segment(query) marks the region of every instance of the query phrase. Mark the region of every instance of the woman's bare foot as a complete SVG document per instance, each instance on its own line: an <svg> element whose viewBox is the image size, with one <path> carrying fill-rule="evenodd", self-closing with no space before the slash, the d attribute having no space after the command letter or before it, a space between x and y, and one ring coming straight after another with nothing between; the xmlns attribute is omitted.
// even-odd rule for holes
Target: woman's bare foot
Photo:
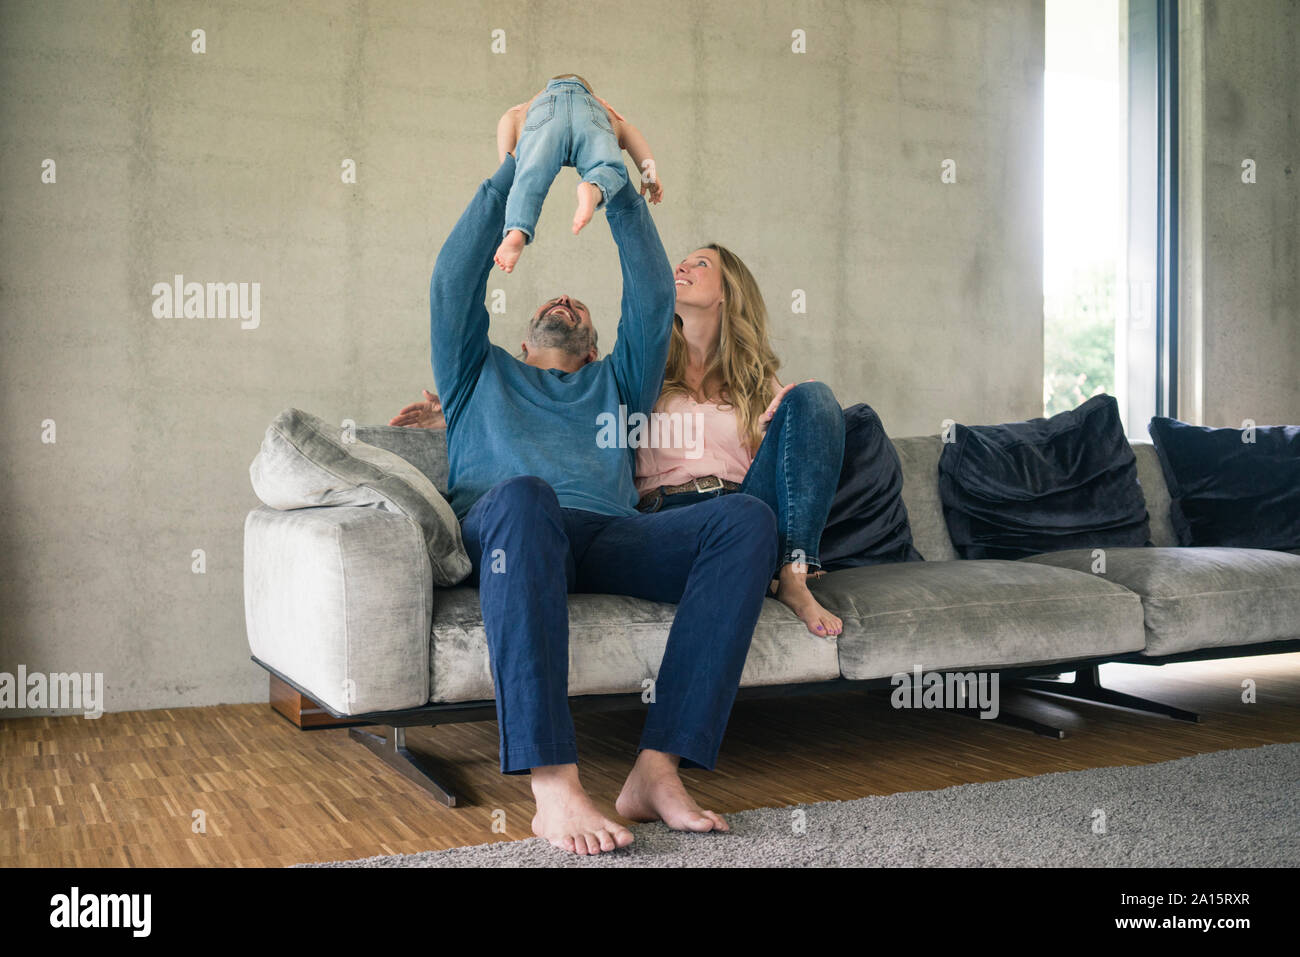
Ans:
<svg viewBox="0 0 1300 957"><path fill-rule="evenodd" d="M615 804L616 811L627 819L642 822L661 820L670 828L698 832L715 830L728 831L729 827L723 817L715 812L702 810L687 792L678 774L679 756L646 749L640 752Z"/></svg>
<svg viewBox="0 0 1300 957"><path fill-rule="evenodd" d="M573 221L573 234L578 234L590 221L602 197L601 189L593 183L584 181L579 183L577 188L578 204Z"/></svg>
<svg viewBox="0 0 1300 957"><path fill-rule="evenodd" d="M788 563L780 569L776 598L792 610L805 624L811 633L820 637L831 637L842 633L842 621L824 608L811 593L807 586L807 571L801 572L796 571L794 563Z"/></svg>
<svg viewBox="0 0 1300 957"><path fill-rule="evenodd" d="M521 230L511 229L499 246L494 256L494 262L504 271L510 274L515 266L525 245L526 236Z"/></svg>
<svg viewBox="0 0 1300 957"><path fill-rule="evenodd" d="M581 786L576 763L531 768L531 783L538 810L532 822L533 832L558 848L581 855L596 854L625 847L633 842L634 837L627 828L610 820L599 811Z"/></svg>

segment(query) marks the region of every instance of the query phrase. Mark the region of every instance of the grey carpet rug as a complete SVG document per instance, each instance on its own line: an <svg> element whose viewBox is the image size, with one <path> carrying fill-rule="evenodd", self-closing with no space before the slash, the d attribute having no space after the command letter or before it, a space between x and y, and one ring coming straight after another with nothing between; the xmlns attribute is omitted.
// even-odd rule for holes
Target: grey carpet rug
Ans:
<svg viewBox="0 0 1300 957"><path fill-rule="evenodd" d="M536 838L404 855L299 865L305 867L829 867L852 866L1196 867L1300 866L1300 743L1214 752L1146 766L1102 768L845 801L753 810L726 815L731 832L698 834L673 831L659 822L631 827L636 841L627 848L590 857L567 854ZM802 812L806 832L795 833L796 810Z"/></svg>

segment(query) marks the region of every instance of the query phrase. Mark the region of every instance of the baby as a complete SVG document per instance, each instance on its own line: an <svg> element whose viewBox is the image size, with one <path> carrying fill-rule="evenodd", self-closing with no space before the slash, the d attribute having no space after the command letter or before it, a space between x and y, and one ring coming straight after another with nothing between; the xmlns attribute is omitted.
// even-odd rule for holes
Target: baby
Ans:
<svg viewBox="0 0 1300 957"><path fill-rule="evenodd" d="M555 77L535 97L508 110L499 121L497 134L499 162L503 162L507 153L514 152L517 165L513 184L506 203L504 237L493 259L507 273L512 271L525 245L533 240L543 201L561 166L574 166L583 180L577 187L578 204L572 225L575 235L590 221L594 211L628 182L622 152L625 148L642 172L641 196L649 191L651 203L661 203L663 190L648 144L638 129L593 92L585 80L573 73Z"/></svg>

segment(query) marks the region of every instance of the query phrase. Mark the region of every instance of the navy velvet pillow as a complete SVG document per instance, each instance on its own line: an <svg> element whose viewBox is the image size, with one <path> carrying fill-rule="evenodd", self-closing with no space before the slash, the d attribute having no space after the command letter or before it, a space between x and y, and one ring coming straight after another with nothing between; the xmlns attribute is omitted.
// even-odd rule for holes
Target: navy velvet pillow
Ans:
<svg viewBox="0 0 1300 957"><path fill-rule="evenodd" d="M956 426L951 442L944 445L939 464L940 492L949 533L958 554L967 559L1017 559L1044 552L1093 547L1140 547L1149 544L1149 522L1144 497L1137 478L1136 458L1124 434L1115 398L1098 394L1075 409L1051 417L994 426Z"/></svg>
<svg viewBox="0 0 1300 957"><path fill-rule="evenodd" d="M1250 430L1194 426L1171 418L1154 417L1148 426L1172 500L1170 518L1181 546L1222 546L1287 550L1300 549L1300 426L1261 426Z"/></svg>
<svg viewBox="0 0 1300 957"><path fill-rule="evenodd" d="M840 478L820 544L820 559L825 570L904 561L921 561L922 557L913 545L907 512L901 496L903 479L900 460L877 414L865 403L845 409L845 446Z"/></svg>

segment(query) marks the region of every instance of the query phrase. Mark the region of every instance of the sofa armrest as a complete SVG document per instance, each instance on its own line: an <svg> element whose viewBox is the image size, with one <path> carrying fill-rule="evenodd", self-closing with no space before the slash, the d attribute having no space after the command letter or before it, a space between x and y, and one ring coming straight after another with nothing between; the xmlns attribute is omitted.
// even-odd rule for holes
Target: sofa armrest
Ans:
<svg viewBox="0 0 1300 957"><path fill-rule="evenodd" d="M246 515L244 545L244 587L247 632L251 654L304 689L314 700L340 714L357 714L421 706L428 703L430 638L433 595L432 573L424 537L418 524L401 514L376 508L338 506L279 510L263 505Z"/></svg>

